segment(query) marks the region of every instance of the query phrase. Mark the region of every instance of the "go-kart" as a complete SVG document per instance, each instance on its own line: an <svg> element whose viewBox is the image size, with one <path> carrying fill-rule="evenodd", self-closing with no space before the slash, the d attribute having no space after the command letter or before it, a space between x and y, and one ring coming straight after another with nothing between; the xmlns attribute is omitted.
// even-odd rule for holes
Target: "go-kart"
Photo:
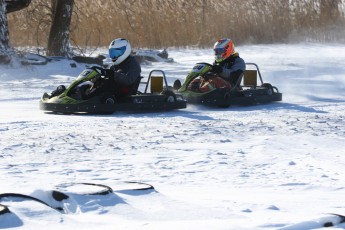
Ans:
<svg viewBox="0 0 345 230"><path fill-rule="evenodd" d="M103 69L97 66L94 66L86 69L66 88L59 86L52 94L44 93L39 103L40 109L46 111L61 113L99 113L110 114L117 111L122 112L142 112L146 111L151 112L186 108L186 101L181 94L173 92L168 85L164 71L160 70L152 70L149 74L147 82L141 82L142 77L138 78L136 83L131 86L124 88L102 92L95 93L100 81L104 78ZM140 83L147 84L143 93L138 90ZM162 85L164 81L165 86ZM148 89L150 85L150 90Z"/></svg>
<svg viewBox="0 0 345 230"><path fill-rule="evenodd" d="M278 88L268 83L264 83L259 69L258 65L254 63L246 63L247 70L239 77L236 83L230 87L215 88L206 92L201 92L198 88L194 86L195 82L212 72L212 65L207 63L197 63L192 70L187 76L183 84L177 79L174 83L174 88L177 92L182 94L187 100L187 103L196 104L200 104L208 106L222 107L226 108L232 105L249 105L267 103L275 101L282 101L282 93L279 92ZM249 65L253 68L248 70ZM260 83L258 85L258 78Z"/></svg>

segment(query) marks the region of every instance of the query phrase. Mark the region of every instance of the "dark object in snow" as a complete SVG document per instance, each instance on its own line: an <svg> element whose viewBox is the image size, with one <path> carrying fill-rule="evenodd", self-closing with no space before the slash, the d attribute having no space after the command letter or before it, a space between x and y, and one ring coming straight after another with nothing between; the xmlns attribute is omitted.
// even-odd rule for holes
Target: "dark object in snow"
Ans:
<svg viewBox="0 0 345 230"><path fill-rule="evenodd" d="M133 51L131 55L134 56L137 61L142 64L153 62L174 62L173 58L169 58L167 50L165 49L161 51L157 50L149 50L141 49L136 51ZM76 55L71 58L74 61L78 63L82 63L86 64L104 66L109 66L113 64L111 59L107 55L99 54L98 56L92 57ZM54 56L45 56L33 53L29 53L24 56L25 60L21 64L30 65L45 65L49 62L54 61L66 60L66 57Z"/></svg>
<svg viewBox="0 0 345 230"><path fill-rule="evenodd" d="M28 53L24 55L24 61L23 59L22 64L27 65L46 65L50 60L50 59L44 56L37 54L32 53Z"/></svg>
<svg viewBox="0 0 345 230"><path fill-rule="evenodd" d="M329 214L337 217L338 217L338 220L334 221L325 222L323 225L323 227L330 227L335 226L340 224L345 223L345 216L343 215L332 213Z"/></svg>
<svg viewBox="0 0 345 230"><path fill-rule="evenodd" d="M72 60L77 61L75 62L89 64L102 66L103 65L103 61L106 57L103 55L98 55L95 57L78 56L76 56L72 57Z"/></svg>
<svg viewBox="0 0 345 230"><path fill-rule="evenodd" d="M101 184L89 183L68 183L57 185L55 190L42 191L40 194L32 195L33 196L17 193L6 193L0 194L0 202L13 202L32 201L40 203L62 214L66 214L70 213L68 209L70 202L71 202L79 206L80 199L73 199L77 196L83 196L86 203L90 203L96 200L101 200L101 196L105 196L112 195L104 199L112 198L113 199L118 196L114 193L119 193L136 196L156 192L152 185L140 182L130 181L124 181L121 187L121 183L118 184L115 191L109 186ZM24 224L15 213L10 210L7 205L0 204L0 228L5 226L8 227L16 227L21 226ZM114 205L120 202L124 202L120 199L112 200ZM101 206L105 202L99 202ZM4 219L7 223L2 222ZM13 216L5 216L9 214Z"/></svg>
<svg viewBox="0 0 345 230"><path fill-rule="evenodd" d="M27 53L23 56L23 60L21 60L21 63L24 65L45 65L49 62L56 61L67 60L67 58L60 56L46 56L34 53Z"/></svg>
<svg viewBox="0 0 345 230"><path fill-rule="evenodd" d="M129 188L126 188L126 185L125 188L116 190L116 192L120 193L129 194L134 194L136 192L140 192L144 191L149 192L154 192L156 191L154 187L151 185L146 183L130 181L125 181L124 183L131 186ZM141 192L140 194L142 194Z"/></svg>
<svg viewBox="0 0 345 230"><path fill-rule="evenodd" d="M56 187L60 190L64 190L68 191L69 188L73 188L73 186L78 186L83 185L97 187L101 189L99 191L91 192L77 192L79 193L74 192L75 194L84 195L106 195L112 193L114 193L113 192L112 188L106 185L91 183L64 183L66 184L61 184L57 186ZM65 199L67 199L63 197L63 195L68 197L68 196L61 192L58 193L60 193L59 196L56 197L56 200L61 199L61 200Z"/></svg>
<svg viewBox="0 0 345 230"><path fill-rule="evenodd" d="M168 55L168 53L166 49L161 50L163 51L148 49L139 49L135 51L133 51L133 56L141 63L146 61L153 62L172 62L174 61L173 58L169 58Z"/></svg>
<svg viewBox="0 0 345 230"><path fill-rule="evenodd" d="M137 50L133 50L131 54L140 64L147 64L153 62L174 62L173 58L169 58L168 55L168 53L166 49L162 50L162 51L150 49L139 49ZM112 65L113 64L111 58L108 57L103 60L103 66L108 67Z"/></svg>
<svg viewBox="0 0 345 230"><path fill-rule="evenodd" d="M69 196L61 192L57 191L52 191L52 195L53 199L55 199L57 201L61 201L69 198Z"/></svg>
<svg viewBox="0 0 345 230"><path fill-rule="evenodd" d="M150 112L163 111L186 108L186 102L182 95L173 92L168 85L165 73L161 70L152 70L149 75L147 82L141 82L146 85L143 93L138 90L140 83L142 77L138 78L137 82L131 86L107 92L102 92L102 90L98 90L104 83L104 69L100 67L94 66L85 70L64 90L55 90L51 95L44 93L39 103L41 110L66 114L75 113L93 113L110 114L117 111L134 112ZM147 89L150 85L150 90Z"/></svg>
<svg viewBox="0 0 345 230"><path fill-rule="evenodd" d="M4 194L0 194L0 201L4 198L18 198L26 200L32 200L38 202L47 206L51 208L60 212L64 210L63 209L62 207L54 207L47 203L35 197L27 195L16 193L2 193Z"/></svg>
<svg viewBox="0 0 345 230"><path fill-rule="evenodd" d="M340 225L344 223L345 223L345 216L343 215L331 213L328 216L322 217L318 219L307 221L302 222L286 226L278 229L281 230L287 230L306 229L318 229L327 227L331 227Z"/></svg>
<svg viewBox="0 0 345 230"><path fill-rule="evenodd" d="M9 64L11 61L11 57L9 55L1 54L0 52L0 64Z"/></svg>
<svg viewBox="0 0 345 230"><path fill-rule="evenodd" d="M0 215L7 214L5 213L10 213L10 211L7 206L3 205L0 204Z"/></svg>
<svg viewBox="0 0 345 230"><path fill-rule="evenodd" d="M23 64L30 65L45 65L49 62L53 61L68 60L66 57L54 56L45 56L33 53L28 53L24 55L25 60L23 60ZM95 57L77 56L70 58L74 61L78 63L90 64L94 65L98 65L102 66L103 65L103 61L106 57L102 55L99 55ZM76 65L75 63L71 63L71 67L75 67Z"/></svg>
<svg viewBox="0 0 345 230"><path fill-rule="evenodd" d="M255 70L247 70L241 75L236 84L230 87L221 87L223 88L212 87L213 89L206 91L207 92L198 90L203 82L205 82L202 78L212 72L212 65L205 63L197 63L193 68L193 69L187 76L183 84L177 79L174 84L174 89L185 97L188 103L226 108L232 105L249 105L267 103L275 101L282 101L282 95L277 88L268 83L264 83L258 66L254 63L246 63L247 66L254 66ZM200 84L195 88L195 83Z"/></svg>
<svg viewBox="0 0 345 230"><path fill-rule="evenodd" d="M56 186L57 191L52 191L56 193L55 196L53 194L54 200L61 201L69 197L65 193L71 193L79 195L105 195L113 193L113 192L118 193L124 193L128 194L132 192L139 191L145 191L149 190L156 191L152 185L146 183L133 181L125 181L118 184L114 190L109 186L101 184L89 183L74 183L76 182L60 184ZM98 188L100 190L94 190ZM78 191L75 190L78 189Z"/></svg>

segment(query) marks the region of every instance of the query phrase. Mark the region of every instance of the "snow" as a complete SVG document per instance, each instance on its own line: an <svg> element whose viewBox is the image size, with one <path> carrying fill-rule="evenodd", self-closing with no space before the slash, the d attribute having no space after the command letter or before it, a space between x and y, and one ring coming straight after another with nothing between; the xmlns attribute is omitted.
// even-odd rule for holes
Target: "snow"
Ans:
<svg viewBox="0 0 345 230"><path fill-rule="evenodd" d="M265 82L277 86L283 94L283 101L266 105L221 109L187 105L187 109L162 113L117 113L110 115L60 115L45 113L38 109L38 101L44 91L51 92L57 85L70 83L86 66L79 63L75 69L70 66L71 61L54 61L45 66L12 67L0 66L0 178L1 182L0 193L19 193L33 196L55 207L60 206L64 208L64 214L35 201L16 198L2 198L0 203L9 207L11 213L0 215L0 228L41 229L115 229L292 229L296 230L322 228L324 223L333 221L338 229L345 228L345 224L338 224L342 219L329 213L345 214L345 185L343 147L345 139L345 66L345 44L306 44L249 45L236 47L244 61L258 63ZM169 57L174 58L175 63L154 63L142 66L144 77L153 69L164 69L171 86L175 79L183 79L196 62L213 62L212 49L168 49ZM103 184L112 188L114 192L104 195L89 195L105 188L81 183ZM51 198L52 191L59 191L69 195L68 199L59 202ZM132 190L145 185L125 181L146 183L154 186L154 190Z"/></svg>

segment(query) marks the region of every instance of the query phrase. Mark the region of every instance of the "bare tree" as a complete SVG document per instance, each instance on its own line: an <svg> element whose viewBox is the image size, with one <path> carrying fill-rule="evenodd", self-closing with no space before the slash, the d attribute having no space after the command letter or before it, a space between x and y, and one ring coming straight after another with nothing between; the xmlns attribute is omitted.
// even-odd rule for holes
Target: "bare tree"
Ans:
<svg viewBox="0 0 345 230"><path fill-rule="evenodd" d="M52 0L52 7L53 11L52 18L52 22L48 40L47 55L54 56L69 56L70 54L69 38L71 19L73 11L74 0Z"/></svg>
<svg viewBox="0 0 345 230"><path fill-rule="evenodd" d="M6 12L6 4L4 0L0 0L0 63L7 63L10 61L9 54L9 36L7 19Z"/></svg>
<svg viewBox="0 0 345 230"><path fill-rule="evenodd" d="M20 10L26 7L30 4L31 0L14 0L10 1L6 0L0 0L0 63L8 63L11 61L11 57L14 53L14 51L10 48L9 43L9 34L7 16L6 14L12 12Z"/></svg>

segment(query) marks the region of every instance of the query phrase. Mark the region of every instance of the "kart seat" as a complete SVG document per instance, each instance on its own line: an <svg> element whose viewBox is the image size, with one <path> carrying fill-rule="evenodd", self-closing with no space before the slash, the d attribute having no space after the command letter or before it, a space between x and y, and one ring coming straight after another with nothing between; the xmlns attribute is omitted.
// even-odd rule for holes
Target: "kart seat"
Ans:
<svg viewBox="0 0 345 230"><path fill-rule="evenodd" d="M241 84L244 74L241 70L241 72L237 71L233 73L230 80L230 83L232 87L232 89L241 89Z"/></svg>
<svg viewBox="0 0 345 230"><path fill-rule="evenodd" d="M151 82L150 86L152 87L150 87L151 93L161 93L163 90L163 77L161 76L151 76L150 79L150 84Z"/></svg>
<svg viewBox="0 0 345 230"><path fill-rule="evenodd" d="M257 70L245 70L243 81L243 86L247 87L251 87L255 88L257 85Z"/></svg>

